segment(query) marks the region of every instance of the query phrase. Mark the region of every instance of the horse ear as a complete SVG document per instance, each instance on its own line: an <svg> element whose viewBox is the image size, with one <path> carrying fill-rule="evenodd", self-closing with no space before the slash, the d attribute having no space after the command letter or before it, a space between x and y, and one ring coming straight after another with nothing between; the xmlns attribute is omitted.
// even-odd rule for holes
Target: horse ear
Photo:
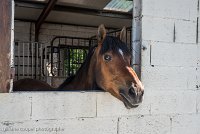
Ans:
<svg viewBox="0 0 200 134"><path fill-rule="evenodd" d="M103 24L101 24L100 26L99 24L97 36L98 42L102 42L106 36L106 30Z"/></svg>
<svg viewBox="0 0 200 134"><path fill-rule="evenodd" d="M126 40L126 27L124 26L120 33L120 37L119 35L121 41L125 42Z"/></svg>

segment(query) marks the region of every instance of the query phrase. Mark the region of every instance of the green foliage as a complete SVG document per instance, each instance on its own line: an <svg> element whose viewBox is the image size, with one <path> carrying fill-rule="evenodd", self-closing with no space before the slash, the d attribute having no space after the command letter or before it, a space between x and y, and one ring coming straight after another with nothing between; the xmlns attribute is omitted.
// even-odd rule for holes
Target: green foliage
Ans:
<svg viewBox="0 0 200 134"><path fill-rule="evenodd" d="M65 73L69 76L74 75L80 67L81 65L84 61L87 55L88 50L84 49L66 49L65 52L66 56L65 54L64 65Z"/></svg>

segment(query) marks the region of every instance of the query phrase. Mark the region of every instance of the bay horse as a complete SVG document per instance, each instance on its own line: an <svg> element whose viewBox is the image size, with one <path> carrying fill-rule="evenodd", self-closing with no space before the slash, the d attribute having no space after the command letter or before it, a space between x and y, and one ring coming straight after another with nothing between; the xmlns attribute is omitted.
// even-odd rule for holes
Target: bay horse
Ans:
<svg viewBox="0 0 200 134"><path fill-rule="evenodd" d="M98 41L98 45L90 50L86 59L80 68L77 72L76 75L69 78L64 81L58 88L58 90L81 90L102 89L110 93L117 98L123 102L127 109L138 106L142 101L143 96L144 92L144 88L136 73L132 68L130 64L131 59L131 55L127 46L123 41L125 37L126 31L125 26L120 33L119 37L115 37L106 35L106 30L103 24L98 27L97 37Z"/></svg>
<svg viewBox="0 0 200 134"><path fill-rule="evenodd" d="M29 78L25 78L23 79L19 79L21 80L14 81L13 86L13 91L51 91L56 90L47 83L39 80Z"/></svg>

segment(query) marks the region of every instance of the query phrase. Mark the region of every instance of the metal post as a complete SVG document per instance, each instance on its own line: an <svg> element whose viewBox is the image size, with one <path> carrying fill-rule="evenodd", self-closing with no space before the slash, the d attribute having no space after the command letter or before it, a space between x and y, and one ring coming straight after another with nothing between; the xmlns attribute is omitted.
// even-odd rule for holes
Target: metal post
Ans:
<svg viewBox="0 0 200 134"><path fill-rule="evenodd" d="M135 70L139 77L140 79L141 75L141 6L142 4L141 0L133 0L133 12L132 29L132 62L131 60L132 66Z"/></svg>
<svg viewBox="0 0 200 134"><path fill-rule="evenodd" d="M46 66L47 62L48 62L49 65L49 61L47 59L47 51L48 47L46 45L45 47L45 61L44 59L45 63L44 61L44 66L43 66L46 73L43 73L47 76L46 77L48 76L47 67L46 69L47 64Z"/></svg>
<svg viewBox="0 0 200 134"><path fill-rule="evenodd" d="M34 43L31 43L31 55L32 53L31 59L31 63L32 61L31 66L32 64L31 69L31 73L33 79L33 72L34 60L33 62L34 57L33 46L34 48Z"/></svg>
<svg viewBox="0 0 200 134"><path fill-rule="evenodd" d="M24 49L25 51L24 46L24 41L22 44L23 57L23 66L22 64L23 68L23 79L24 77L25 72L24 74L25 69L24 67L25 65L24 59L25 61L24 56L25 58L24 51L25 53Z"/></svg>
<svg viewBox="0 0 200 134"><path fill-rule="evenodd" d="M40 79L42 79L42 77L43 71L42 73L43 65L42 67L43 63L42 65L43 57L43 52L42 54L43 50L43 45L44 44L40 43Z"/></svg>
<svg viewBox="0 0 200 134"><path fill-rule="evenodd" d="M20 69L20 45L18 41L17 45L18 49L17 48L18 52L17 50L18 54L16 55L18 55L17 60L18 58L17 64L18 62L17 67L17 80L19 80L20 74L19 67Z"/></svg>
<svg viewBox="0 0 200 134"><path fill-rule="evenodd" d="M36 71L35 76L36 74L35 78L37 79L39 66L39 60L38 62L39 56L38 58L39 52L39 43L36 43L36 58L35 56L36 60L36 69L35 73Z"/></svg>
<svg viewBox="0 0 200 134"><path fill-rule="evenodd" d="M30 58L29 60L30 56L30 43L31 42L27 43L28 47L27 51L28 49L27 53L28 52L27 56L28 54L28 58L27 69L27 74L29 77L30 65L30 60L29 62Z"/></svg>
<svg viewBox="0 0 200 134"><path fill-rule="evenodd" d="M13 83L15 75L15 71L14 58L14 0L12 0L12 6L11 21L11 44L10 42L11 46L10 48L11 50L11 56L10 63L11 71L10 86L9 92L12 92L13 88Z"/></svg>

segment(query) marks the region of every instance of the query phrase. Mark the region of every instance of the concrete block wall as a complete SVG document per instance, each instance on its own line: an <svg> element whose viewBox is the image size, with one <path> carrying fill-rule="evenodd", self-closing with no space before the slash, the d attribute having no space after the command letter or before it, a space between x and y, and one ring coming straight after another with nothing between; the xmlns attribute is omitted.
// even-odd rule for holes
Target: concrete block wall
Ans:
<svg viewBox="0 0 200 134"><path fill-rule="evenodd" d="M199 55L200 51L199 46L200 46L199 39L199 24L198 20L199 16L199 1L197 0L189 1L191 0L158 0L160 1L152 0L143 0L142 3L142 37L141 44L148 49L142 51L142 82L144 83L146 96L150 96L151 108L151 114L136 118L141 122L138 125L135 118L123 120L124 122L128 121L137 125L137 127L130 128L129 126L124 127L125 133L145 133L174 134L199 134L200 132L199 121L200 115L198 110L200 101L199 82Z"/></svg>
<svg viewBox="0 0 200 134"><path fill-rule="evenodd" d="M58 36L64 36L81 37L86 37L84 38L90 37L96 35L97 31L97 28L93 27L74 26L70 25L58 24L44 23L41 27L39 35L39 42L44 43L48 43L48 46L53 37ZM34 25L36 25L32 22L16 21L15 21L14 25L15 29L15 41L34 41Z"/></svg>
<svg viewBox="0 0 200 134"><path fill-rule="evenodd" d="M139 107L129 110L124 107L123 103L113 97L109 93L103 92L56 92L22 93L0 94L0 133L4 133L13 134L17 133L21 134L26 133L37 133L41 134L50 133L67 134L65 133L84 134L88 133L99 134L199 134L200 132L200 68L200 50L199 21L198 0L158 0L142 0L142 37L141 44L148 49L142 50L142 81L145 87L144 101ZM55 33L57 26L55 26L55 32L49 32L50 35L44 35L45 42L48 42L48 36Z"/></svg>
<svg viewBox="0 0 200 134"><path fill-rule="evenodd" d="M97 28L90 27L74 26L68 25L52 24L43 24L41 27L40 33L39 36L39 42L40 42L48 46L49 45L50 45L51 40L56 36L64 36L79 37L88 38L92 36L96 35L97 31ZM64 40L63 41L64 43Z"/></svg>

